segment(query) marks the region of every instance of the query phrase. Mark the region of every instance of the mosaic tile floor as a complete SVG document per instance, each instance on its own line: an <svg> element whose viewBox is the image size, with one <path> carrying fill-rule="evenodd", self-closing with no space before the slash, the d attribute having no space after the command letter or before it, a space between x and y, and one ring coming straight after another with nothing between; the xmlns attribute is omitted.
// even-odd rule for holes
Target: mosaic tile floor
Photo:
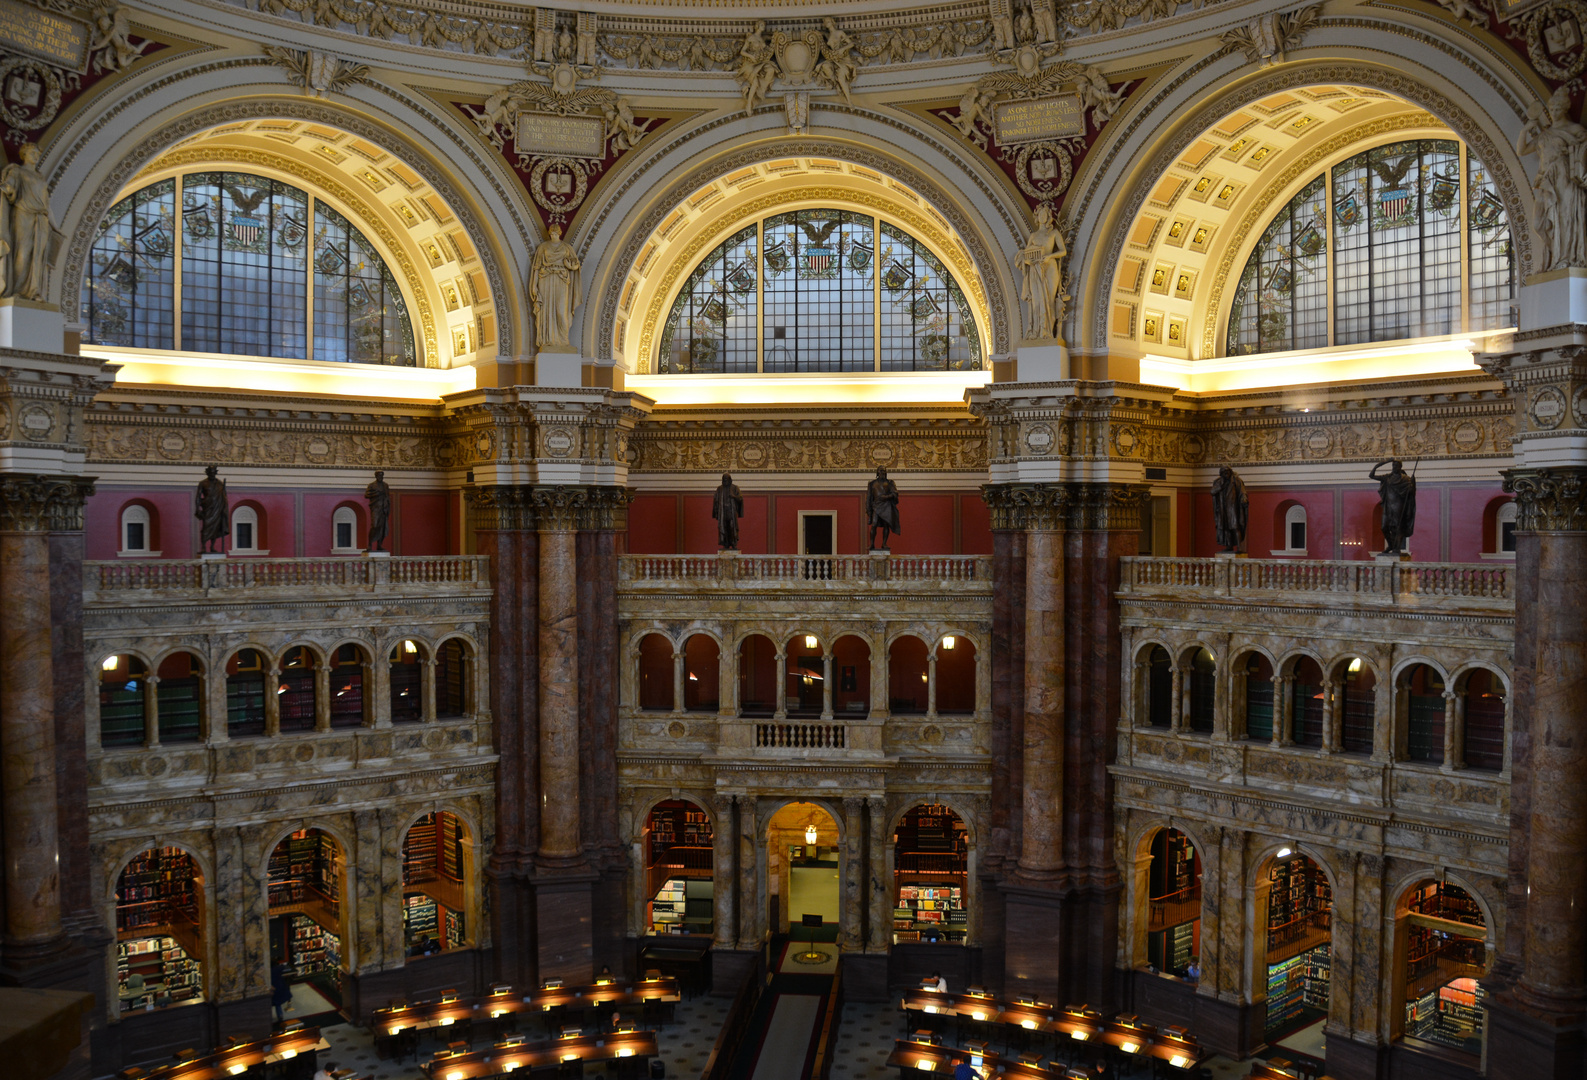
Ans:
<svg viewBox="0 0 1587 1080"><path fill-rule="evenodd" d="M657 1033L661 1061L666 1063L666 1076L671 1079L699 1077L733 999L704 995L678 1003L675 1019ZM321 1029L332 1049L321 1053L320 1063L333 1062L338 1069L352 1069L359 1080L426 1080L412 1058L401 1062L377 1059L371 1031L346 1024ZM591 1065L585 1069L585 1078L600 1078L606 1075L604 1065ZM426 1057L438 1047L438 1043L427 1042L421 1050Z"/></svg>

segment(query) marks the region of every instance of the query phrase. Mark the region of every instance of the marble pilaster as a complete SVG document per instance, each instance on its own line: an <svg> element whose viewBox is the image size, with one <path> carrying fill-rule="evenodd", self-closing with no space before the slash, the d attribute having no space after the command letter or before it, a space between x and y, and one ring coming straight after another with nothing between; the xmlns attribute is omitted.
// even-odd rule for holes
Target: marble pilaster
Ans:
<svg viewBox="0 0 1587 1080"><path fill-rule="evenodd" d="M1050 876L1064 867L1062 831L1065 672L1064 549L1061 514L1062 494L1043 492L1033 497L1026 537L1025 598L1024 743L1023 829L1018 869L1022 876Z"/></svg>
<svg viewBox="0 0 1587 1080"><path fill-rule="evenodd" d="M892 879L889 863L890 850L887 841L887 820L885 798L872 796L867 799L867 820L869 828L867 848L867 866L865 890L868 900L866 951L885 955L890 947L892 922L890 905L891 891L888 884Z"/></svg>
<svg viewBox="0 0 1587 1080"><path fill-rule="evenodd" d="M540 752L539 771L541 811L540 859L571 863L582 854L580 831L579 758L577 559L577 513L587 498L583 489L544 488L533 491L539 535L539 634Z"/></svg>
<svg viewBox="0 0 1587 1080"><path fill-rule="evenodd" d="M762 902L758 885L759 837L757 797L751 795L740 795L738 799L738 905L739 923L737 948L746 951L757 949L761 942Z"/></svg>
<svg viewBox="0 0 1587 1080"><path fill-rule="evenodd" d="M863 855L866 832L862 816L864 800L856 795L842 799L844 818L844 859L842 881L840 936L841 947L846 951L862 951L864 943L862 928L862 886L866 876Z"/></svg>
<svg viewBox="0 0 1587 1080"><path fill-rule="evenodd" d="M713 832L713 864L714 900L713 947L720 950L731 950L736 946L738 934L737 919L737 883L735 879L735 855L738 842L734 797L718 793L712 800Z"/></svg>

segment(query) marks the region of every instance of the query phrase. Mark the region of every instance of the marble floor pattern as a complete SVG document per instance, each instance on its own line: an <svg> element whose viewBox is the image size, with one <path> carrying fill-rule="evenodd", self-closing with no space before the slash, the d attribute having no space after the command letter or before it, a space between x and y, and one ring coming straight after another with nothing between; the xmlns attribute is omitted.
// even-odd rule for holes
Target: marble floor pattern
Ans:
<svg viewBox="0 0 1587 1080"><path fill-rule="evenodd" d="M698 1077L703 1070L731 1003L731 998L702 995L677 1004L674 1020L657 1032L658 1049L669 1079ZM338 1069L351 1069L356 1080L427 1080L412 1058L399 1062L378 1059L374 1050L372 1033L366 1029L343 1024L322 1029L322 1033L332 1048L319 1054L320 1063L333 1062ZM598 1078L607 1076L604 1064L592 1064L585 1069L584 1077ZM440 1045L434 1042L426 1042L421 1050L425 1060Z"/></svg>

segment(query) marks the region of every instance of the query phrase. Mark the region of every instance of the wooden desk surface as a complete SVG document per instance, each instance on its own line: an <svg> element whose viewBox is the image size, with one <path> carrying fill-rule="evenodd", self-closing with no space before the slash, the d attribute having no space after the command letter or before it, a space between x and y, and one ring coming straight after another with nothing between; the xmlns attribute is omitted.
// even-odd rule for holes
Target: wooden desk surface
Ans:
<svg viewBox="0 0 1587 1080"><path fill-rule="evenodd" d="M143 1080L230 1080L232 1068L237 1065L248 1067L290 1059L298 1055L328 1048L328 1044L322 1039L318 1028L307 1028L275 1035L269 1039L216 1050L199 1057L149 1070Z"/></svg>
<svg viewBox="0 0 1587 1080"><path fill-rule="evenodd" d="M951 1075L954 1068L961 1062L969 1062L973 1056L970 1050L955 1047L939 1046L906 1039L896 1041L894 1050L887 1060L886 1067L923 1069L927 1071ZM1010 1064L1002 1061L995 1052L982 1053L983 1066L990 1066L989 1076L996 1072L998 1066ZM931 1068L925 1068L923 1063L929 1063ZM1040 1073L1034 1075L1047 1076L1051 1074Z"/></svg>
<svg viewBox="0 0 1587 1080"><path fill-rule="evenodd" d="M654 1032L634 1032L608 1035L579 1037L513 1045L497 1045L485 1050L439 1056L419 1067L431 1080L470 1080L477 1077L494 1076L509 1070L528 1069L555 1065L568 1060L599 1061L630 1057L637 1058L655 1057L658 1052Z"/></svg>
<svg viewBox="0 0 1587 1080"><path fill-rule="evenodd" d="M554 1008L598 1008L640 1005L651 1003L677 1003L680 999L678 980L670 978L646 980L622 980L585 986L535 990L526 994L517 989L477 998L459 998L455 1001L420 1003L400 1008L376 1010L371 1025L377 1036L386 1036L412 1029L426 1030L467 1019L486 1019L520 1012L541 1013Z"/></svg>

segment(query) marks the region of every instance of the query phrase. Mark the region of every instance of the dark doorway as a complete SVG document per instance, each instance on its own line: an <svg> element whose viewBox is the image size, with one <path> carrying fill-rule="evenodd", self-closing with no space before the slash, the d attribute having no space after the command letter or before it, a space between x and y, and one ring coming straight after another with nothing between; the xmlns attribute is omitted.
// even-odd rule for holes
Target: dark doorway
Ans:
<svg viewBox="0 0 1587 1080"><path fill-rule="evenodd" d="M830 579L832 572L831 556L834 549L834 533L835 515L830 513L804 513L800 515L801 531L801 554L808 556L827 556L827 558L807 558L804 563L804 577L816 579Z"/></svg>

